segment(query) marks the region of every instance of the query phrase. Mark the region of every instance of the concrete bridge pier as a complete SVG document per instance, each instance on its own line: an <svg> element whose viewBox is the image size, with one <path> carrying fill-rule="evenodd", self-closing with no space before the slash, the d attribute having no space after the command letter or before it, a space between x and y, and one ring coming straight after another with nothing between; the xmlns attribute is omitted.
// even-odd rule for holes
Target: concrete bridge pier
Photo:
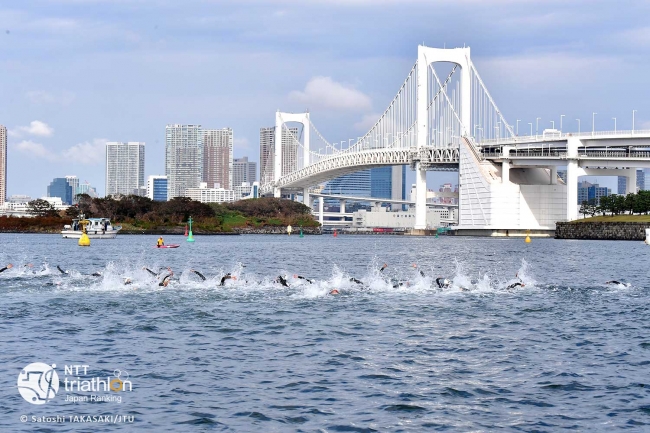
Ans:
<svg viewBox="0 0 650 433"><path fill-rule="evenodd" d="M303 190L303 203L311 209L311 200L308 187L305 187Z"/></svg>
<svg viewBox="0 0 650 433"><path fill-rule="evenodd" d="M346 200L342 199L338 202L340 202L340 213L343 214L345 213L346 209Z"/></svg>
<svg viewBox="0 0 650 433"><path fill-rule="evenodd" d="M321 197L319 199L319 222L321 225L321 227L324 223L324 199L325 198Z"/></svg>

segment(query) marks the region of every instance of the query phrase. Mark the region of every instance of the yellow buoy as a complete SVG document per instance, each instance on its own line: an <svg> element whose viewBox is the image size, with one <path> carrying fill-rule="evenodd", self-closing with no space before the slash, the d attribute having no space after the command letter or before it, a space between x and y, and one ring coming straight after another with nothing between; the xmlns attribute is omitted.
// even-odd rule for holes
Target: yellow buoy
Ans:
<svg viewBox="0 0 650 433"><path fill-rule="evenodd" d="M525 239L525 243L531 243L531 239L529 235L530 235L530 230L527 230L527 235Z"/></svg>
<svg viewBox="0 0 650 433"><path fill-rule="evenodd" d="M79 221L82 226L82 234L78 242L79 247L80 246L90 246L90 239L87 234L86 226L89 222L90 221L83 219L85 220Z"/></svg>

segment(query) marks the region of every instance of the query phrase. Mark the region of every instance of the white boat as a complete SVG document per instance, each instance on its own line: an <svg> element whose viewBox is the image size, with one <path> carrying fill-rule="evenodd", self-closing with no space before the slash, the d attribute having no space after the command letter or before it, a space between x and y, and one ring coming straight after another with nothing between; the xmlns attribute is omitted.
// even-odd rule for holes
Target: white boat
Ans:
<svg viewBox="0 0 650 433"><path fill-rule="evenodd" d="M113 226L108 218L87 218L86 221L88 221L87 228L87 234L90 239L111 239L115 238L122 227L120 226ZM78 239L82 236L82 224L79 222L84 220L83 215L82 214L81 219L73 219L72 225L65 225L63 230L61 232L63 238Z"/></svg>

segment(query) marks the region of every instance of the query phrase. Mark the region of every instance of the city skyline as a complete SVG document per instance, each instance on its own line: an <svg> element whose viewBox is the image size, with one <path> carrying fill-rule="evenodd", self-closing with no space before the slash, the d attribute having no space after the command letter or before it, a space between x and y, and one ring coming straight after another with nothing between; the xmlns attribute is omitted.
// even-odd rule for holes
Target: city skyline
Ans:
<svg viewBox="0 0 650 433"><path fill-rule="evenodd" d="M650 12L649 4L629 4L624 8L602 1L586 14L580 7L585 2L529 1L523 5L509 0L443 4L449 18L432 27L441 5L427 2L382 0L370 8L364 1L314 2L296 9L291 1L220 2L219 6L202 2L182 3L147 0L128 6L120 2L95 2L83 6L67 1L44 3L30 0L17 5L0 6L0 14L8 24L0 43L3 65L0 76L5 87L5 103L0 108L0 123L8 128L8 194L44 195L43 186L56 174L49 168L53 163L60 172L75 172L104 192L100 150L107 141L142 140L149 145L145 174L164 172L164 140L160 127L172 122L231 126L235 132L234 157L247 155L256 163L258 128L272 123L276 109L299 111L309 108L325 137L334 142L363 135L390 101L413 62L417 43L441 47L471 45L475 63L508 121L521 130L560 126L567 130L590 129L594 111L596 129L630 129L634 109L638 128L650 123L650 106L643 83L650 67L648 28L643 18ZM188 11L193 24L191 32L176 19ZM390 24L397 20L409 23L408 32ZM615 177L598 183L616 185ZM116 69L113 64L129 64L130 68ZM123 8L128 8L129 20L123 20Z"/></svg>

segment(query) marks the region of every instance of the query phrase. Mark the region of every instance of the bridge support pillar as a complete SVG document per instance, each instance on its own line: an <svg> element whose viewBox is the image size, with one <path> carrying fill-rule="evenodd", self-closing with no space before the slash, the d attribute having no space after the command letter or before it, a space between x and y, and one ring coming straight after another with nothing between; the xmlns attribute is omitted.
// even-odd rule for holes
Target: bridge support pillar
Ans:
<svg viewBox="0 0 650 433"><path fill-rule="evenodd" d="M340 213L343 214L346 212L346 200L341 199L340 202Z"/></svg>
<svg viewBox="0 0 650 433"><path fill-rule="evenodd" d="M414 229L427 229L426 216L427 209L426 204L427 195L426 174L426 170L420 169L420 163L418 163L418 167L416 171L415 218L415 222Z"/></svg>
<svg viewBox="0 0 650 433"><path fill-rule="evenodd" d="M550 169L550 184L553 185L557 184L557 180L558 176L557 171L557 166L551 166Z"/></svg>
<svg viewBox="0 0 650 433"><path fill-rule="evenodd" d="M303 191L303 203L310 208L311 208L311 200L309 192L309 188L304 188Z"/></svg>
<svg viewBox="0 0 650 433"><path fill-rule="evenodd" d="M320 197L319 200L319 222L321 225L321 227L324 223L324 197Z"/></svg>
<svg viewBox="0 0 650 433"><path fill-rule="evenodd" d="M628 171L626 178L626 195L632 193L636 193L636 168L629 168Z"/></svg>
<svg viewBox="0 0 650 433"><path fill-rule="evenodd" d="M566 179L567 201L566 203L567 207L566 219L570 221L574 220L578 218L578 190L577 192L578 184L579 169L578 160L578 149L581 145L581 141L577 138L571 136L567 141L567 174Z"/></svg>
<svg viewBox="0 0 650 433"><path fill-rule="evenodd" d="M510 164L507 160L502 163L502 171L501 175L502 183L506 184L510 182L509 180L509 176Z"/></svg>

